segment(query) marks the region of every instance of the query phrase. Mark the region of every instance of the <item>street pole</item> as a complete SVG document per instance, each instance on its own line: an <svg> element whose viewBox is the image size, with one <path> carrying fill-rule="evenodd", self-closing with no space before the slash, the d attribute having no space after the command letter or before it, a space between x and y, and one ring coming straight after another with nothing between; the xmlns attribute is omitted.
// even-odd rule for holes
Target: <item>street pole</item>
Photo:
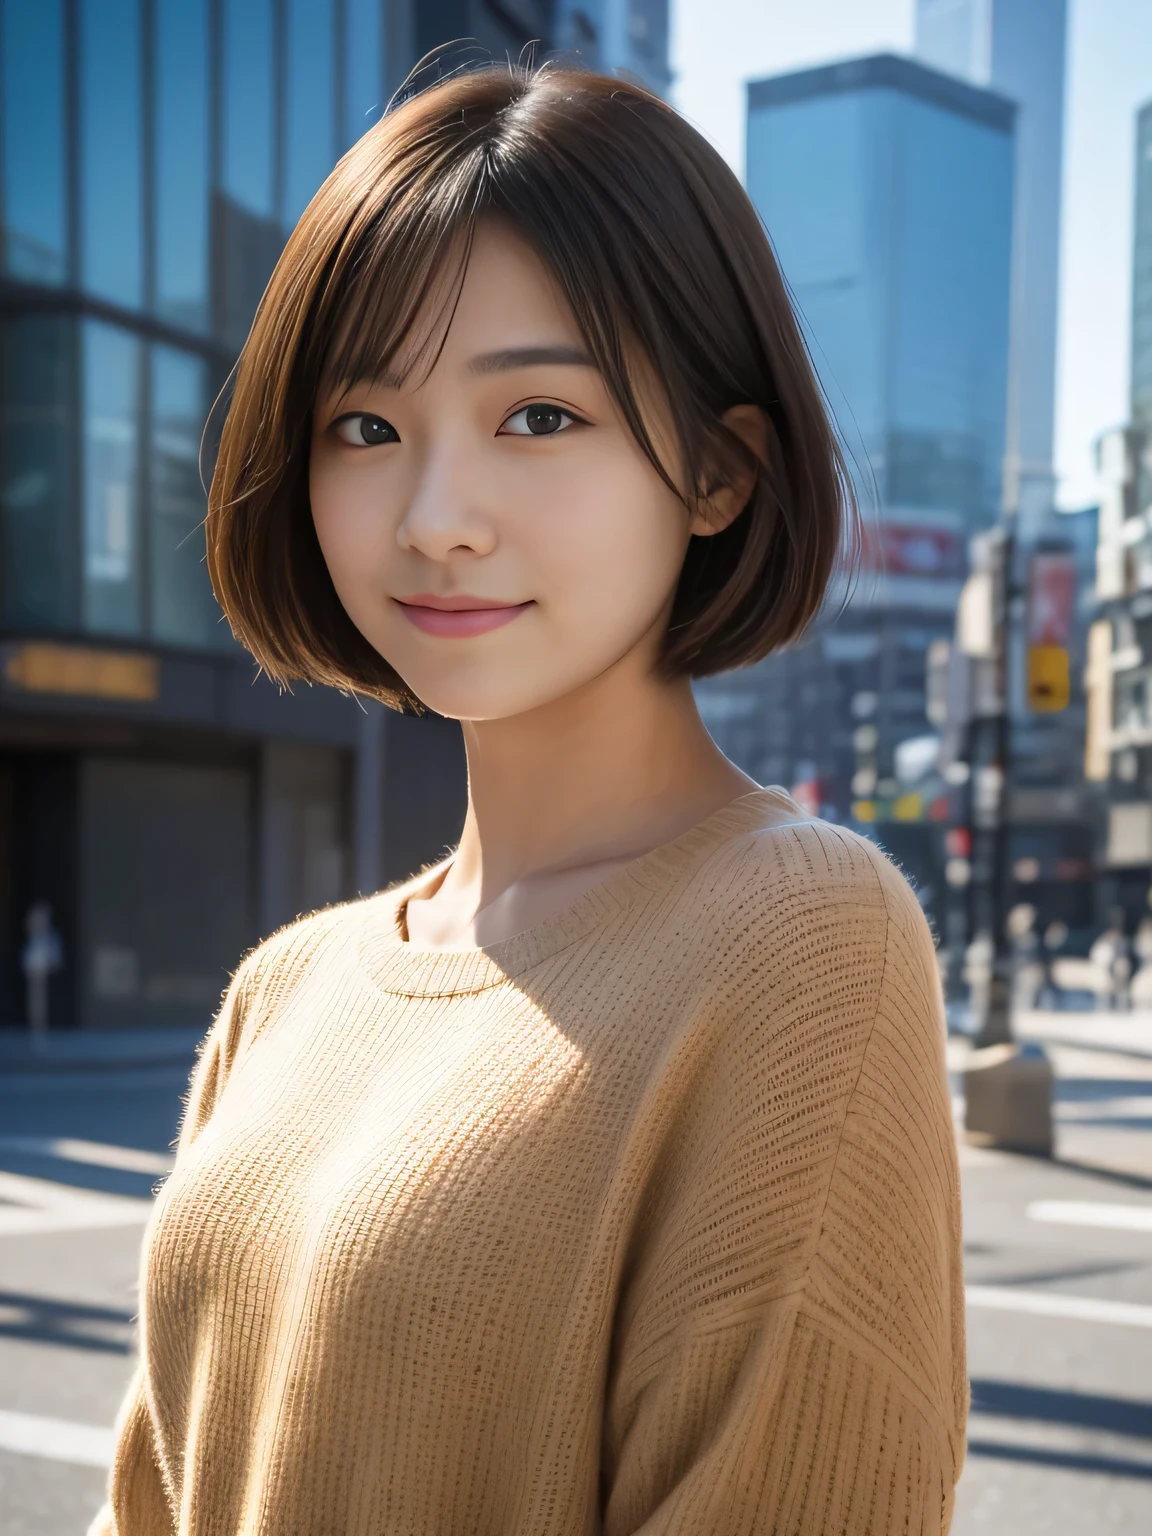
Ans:
<svg viewBox="0 0 1152 1536"><path fill-rule="evenodd" d="M1017 542L1014 516L1008 514L990 544L991 632L987 649L994 672L991 707L973 712L986 718L991 728L990 757L979 768L973 762L974 865L987 873L987 920L992 952L988 990L983 1016L965 1067L965 1136L972 1144L1052 1155L1052 1067L1041 1046L1014 1040L1012 1015L1015 963L1008 927L1012 877L1011 758L1011 636Z"/></svg>
<svg viewBox="0 0 1152 1536"><path fill-rule="evenodd" d="M1012 1042L1012 1006L1015 976L1015 958L1008 933L1011 869L1011 828L1009 811L1011 788L1011 668L1010 650L1012 601L1017 592L1014 576L1016 542L1013 518L1005 518L994 579L993 616L995 647L997 713L994 717L992 767L998 779L995 797L989 808L990 824L986 830L989 876L989 917L993 952L986 1005L975 1041L977 1050Z"/></svg>

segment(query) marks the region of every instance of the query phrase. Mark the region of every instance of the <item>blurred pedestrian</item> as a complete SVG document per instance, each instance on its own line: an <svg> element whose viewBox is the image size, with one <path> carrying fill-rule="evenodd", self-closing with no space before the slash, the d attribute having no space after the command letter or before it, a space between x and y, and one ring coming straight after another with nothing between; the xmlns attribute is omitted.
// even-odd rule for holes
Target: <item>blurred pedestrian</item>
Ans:
<svg viewBox="0 0 1152 1536"><path fill-rule="evenodd" d="M1097 972L1097 1003L1109 1010L1124 1009L1128 1003L1128 985L1131 967L1122 909L1113 906L1108 915L1108 925L1093 942L1088 957Z"/></svg>
<svg viewBox="0 0 1152 1536"><path fill-rule="evenodd" d="M1141 920L1132 941L1132 948L1134 972L1129 989L1130 1005L1135 1008L1152 1008L1152 915L1145 915Z"/></svg>
<svg viewBox="0 0 1152 1536"><path fill-rule="evenodd" d="M51 976L62 967L63 955L61 940L53 925L51 905L46 901L36 901L29 909L25 921L26 940L21 957L25 979L26 1019L34 1051L41 1052L46 1044L49 1026L49 984Z"/></svg>

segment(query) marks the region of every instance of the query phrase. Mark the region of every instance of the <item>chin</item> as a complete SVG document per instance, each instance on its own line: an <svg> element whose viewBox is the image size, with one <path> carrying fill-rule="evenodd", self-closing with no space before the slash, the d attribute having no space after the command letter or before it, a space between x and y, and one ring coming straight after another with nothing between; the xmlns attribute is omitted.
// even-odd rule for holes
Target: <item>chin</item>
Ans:
<svg viewBox="0 0 1152 1536"><path fill-rule="evenodd" d="M443 717L463 721L490 721L513 718L550 705L592 680L595 674L574 676L566 672L547 677L540 674L514 676L512 668L467 668L454 675L430 675L428 669L419 667L406 670L397 669L410 689L428 709Z"/></svg>

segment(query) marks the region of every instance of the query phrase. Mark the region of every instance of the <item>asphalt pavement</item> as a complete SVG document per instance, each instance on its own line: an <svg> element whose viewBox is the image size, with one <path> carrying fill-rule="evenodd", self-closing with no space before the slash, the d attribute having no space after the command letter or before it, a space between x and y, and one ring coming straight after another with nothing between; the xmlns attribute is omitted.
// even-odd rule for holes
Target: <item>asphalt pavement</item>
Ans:
<svg viewBox="0 0 1152 1536"><path fill-rule="evenodd" d="M1056 1069L1057 1148L1051 1160L961 1146L972 1411L967 1461L958 1491L953 1536L1073 1536L1087 1532L1146 1536L1152 1529L1152 1015L1029 1014L1019 1020L1020 1035L1044 1040ZM51 1045L47 1058L36 1059L16 1040L0 1045L0 1530L7 1536L80 1536L101 1501L113 1419L131 1371L139 1239L153 1189L167 1166L191 1059L191 1038L141 1037L135 1052L125 1039ZM966 1039L949 1040L957 1116Z"/></svg>

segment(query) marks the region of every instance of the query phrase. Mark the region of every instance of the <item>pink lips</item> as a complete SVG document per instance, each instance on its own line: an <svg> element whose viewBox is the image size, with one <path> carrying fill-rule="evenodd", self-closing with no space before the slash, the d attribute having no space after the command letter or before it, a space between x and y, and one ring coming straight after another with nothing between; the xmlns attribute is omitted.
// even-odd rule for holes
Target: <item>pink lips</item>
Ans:
<svg viewBox="0 0 1152 1536"><path fill-rule="evenodd" d="M462 595L444 598L431 594L416 594L402 599L396 599L406 618L423 632L440 637L469 638L485 633L509 623L532 605L531 601L519 604L498 603L491 599Z"/></svg>

